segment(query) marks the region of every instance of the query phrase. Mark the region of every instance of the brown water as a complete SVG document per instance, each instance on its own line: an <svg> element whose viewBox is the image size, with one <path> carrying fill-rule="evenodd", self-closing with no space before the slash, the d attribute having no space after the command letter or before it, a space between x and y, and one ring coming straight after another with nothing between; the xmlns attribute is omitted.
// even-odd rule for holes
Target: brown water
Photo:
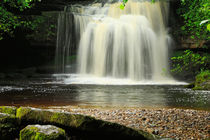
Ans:
<svg viewBox="0 0 210 140"><path fill-rule="evenodd" d="M178 85L75 85L61 84L52 77L50 76L45 76L45 78L36 78L24 80L0 80L0 105L28 106L44 107L47 106L58 106L79 105L115 107L130 107L153 108L186 108L195 109L210 110L210 91L194 91L190 89L187 89L182 86Z"/></svg>

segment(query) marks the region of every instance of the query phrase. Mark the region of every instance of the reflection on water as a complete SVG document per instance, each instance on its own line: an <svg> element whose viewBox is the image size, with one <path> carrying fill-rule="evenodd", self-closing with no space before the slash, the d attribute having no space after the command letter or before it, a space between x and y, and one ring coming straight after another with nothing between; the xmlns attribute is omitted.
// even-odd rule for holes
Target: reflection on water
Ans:
<svg viewBox="0 0 210 140"><path fill-rule="evenodd" d="M199 109L210 110L210 91L191 91L193 90L183 88L183 86L165 85L114 85L76 85L56 84L52 82L52 79L50 80L31 79L30 81L0 81L0 105L33 106L41 106L80 105L102 106L106 106L137 107L179 107Z"/></svg>

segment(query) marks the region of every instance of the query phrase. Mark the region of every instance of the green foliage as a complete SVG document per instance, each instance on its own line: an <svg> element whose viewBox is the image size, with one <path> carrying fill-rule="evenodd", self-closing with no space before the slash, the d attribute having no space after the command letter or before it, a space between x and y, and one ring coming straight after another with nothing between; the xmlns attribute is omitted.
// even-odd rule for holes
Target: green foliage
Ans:
<svg viewBox="0 0 210 140"><path fill-rule="evenodd" d="M0 21L0 40L3 39L3 33L8 33L6 34L12 35L14 30L17 26L21 26L20 25L18 18L20 17L16 16L10 12L7 11L4 7L0 6L0 18L1 16Z"/></svg>
<svg viewBox="0 0 210 140"><path fill-rule="evenodd" d="M187 50L183 52L185 53L171 58L174 64L173 65L173 69L171 71L174 73L188 72L189 74L193 74L193 75L197 74L202 70L204 70L208 68L210 59L210 55L207 53L202 54L202 55L198 53L195 53L189 50Z"/></svg>
<svg viewBox="0 0 210 140"><path fill-rule="evenodd" d="M129 1L127 0L123 0L122 4L120 5L120 9L124 10L123 9L125 8L125 4Z"/></svg>
<svg viewBox="0 0 210 140"><path fill-rule="evenodd" d="M124 10L122 9L124 9L126 4L128 1L129 0L123 0L121 6L120 4L120 9ZM151 3L153 3L157 0L151 0Z"/></svg>
<svg viewBox="0 0 210 140"><path fill-rule="evenodd" d="M210 70L205 70L207 71L201 71L201 73L200 73L196 76L195 87L192 89L199 90L210 90Z"/></svg>
<svg viewBox="0 0 210 140"><path fill-rule="evenodd" d="M22 11L22 12L26 9L31 8L36 1L41 1L39 0L3 0L0 4L0 40L2 40L4 35L8 35L12 37L14 34L14 30L18 27L22 27L29 28L33 29L35 25L35 24L31 23L33 22L29 20L24 18L16 13L15 11Z"/></svg>
<svg viewBox="0 0 210 140"><path fill-rule="evenodd" d="M34 2L39 1L39 2L42 0L3 0L3 4L4 3L10 6L11 7L17 8L22 11L25 9L30 8L32 7Z"/></svg>
<svg viewBox="0 0 210 140"><path fill-rule="evenodd" d="M210 17L210 4L209 0L181 0L181 6L177 11L177 12L180 16L184 18L184 24L181 28L183 36L184 35L191 35L189 36L193 39L202 39L206 40L210 39L209 32L208 28L209 28L210 25L209 25L208 21ZM204 21L207 20L208 22L201 24L202 21Z"/></svg>

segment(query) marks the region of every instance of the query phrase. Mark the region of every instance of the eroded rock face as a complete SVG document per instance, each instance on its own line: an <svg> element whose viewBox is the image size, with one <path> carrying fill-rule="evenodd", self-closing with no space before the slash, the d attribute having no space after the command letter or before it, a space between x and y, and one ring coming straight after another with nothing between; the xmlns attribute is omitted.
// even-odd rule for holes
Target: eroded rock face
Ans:
<svg viewBox="0 0 210 140"><path fill-rule="evenodd" d="M52 125L40 125L36 124L38 125L29 125L20 131L20 140L33 140L37 139L44 140L65 140L66 138L65 134L65 130L62 129Z"/></svg>
<svg viewBox="0 0 210 140"><path fill-rule="evenodd" d="M3 140L10 140L16 138L16 137L18 134L18 129L19 131L18 125L18 121L14 115L12 115L4 113L0 113L0 139Z"/></svg>

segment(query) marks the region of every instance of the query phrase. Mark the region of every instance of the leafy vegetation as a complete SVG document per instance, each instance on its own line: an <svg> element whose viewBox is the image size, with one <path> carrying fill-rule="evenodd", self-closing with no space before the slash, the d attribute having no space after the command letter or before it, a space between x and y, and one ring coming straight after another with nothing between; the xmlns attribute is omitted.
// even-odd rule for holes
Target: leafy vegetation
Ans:
<svg viewBox="0 0 210 140"><path fill-rule="evenodd" d="M206 90L210 90L210 70L205 70L207 71L201 71L201 73L200 73L196 76L195 87L192 89L199 90L199 89Z"/></svg>
<svg viewBox="0 0 210 140"><path fill-rule="evenodd" d="M173 69L171 71L175 73L180 73L184 72L192 75L196 75L197 74L201 72L199 71L203 71L209 68L210 60L210 55L207 53L200 54L198 53L194 53L193 51L189 50L185 50L183 54L180 54L171 58L174 64L173 65Z"/></svg>
<svg viewBox="0 0 210 140"><path fill-rule="evenodd" d="M12 36L14 35L14 32L16 28L21 27L29 28L34 29L34 26L36 26L36 24L32 24L34 23L29 19L26 19L18 14L21 12L22 12L27 9L32 7L36 1L41 1L39 0L3 0L0 4L0 40L2 40L5 35Z"/></svg>
<svg viewBox="0 0 210 140"><path fill-rule="evenodd" d="M182 34L188 36L189 36L193 39L200 39L209 40L210 38L209 34L210 28L209 20L210 16L210 4L209 0L181 0L181 5L179 9L177 11L180 16L184 18L184 23L182 27L181 25Z"/></svg>
<svg viewBox="0 0 210 140"><path fill-rule="evenodd" d="M122 9L124 9L126 4L128 1L129 0L123 0L121 6L120 4L120 9L124 10ZM156 0L151 0L152 3L156 2L154 1Z"/></svg>

